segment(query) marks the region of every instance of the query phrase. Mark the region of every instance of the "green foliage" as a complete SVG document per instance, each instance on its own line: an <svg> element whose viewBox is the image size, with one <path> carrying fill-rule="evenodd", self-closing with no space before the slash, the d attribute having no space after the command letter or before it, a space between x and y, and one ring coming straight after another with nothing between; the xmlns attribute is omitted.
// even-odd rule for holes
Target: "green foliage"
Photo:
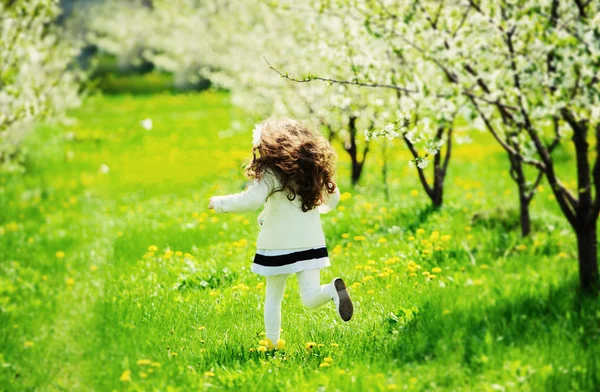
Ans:
<svg viewBox="0 0 600 392"><path fill-rule="evenodd" d="M339 183L343 193L339 208L322 218L333 265L322 272L323 282L342 275L350 287L357 313L349 323L341 323L331 304L310 312L301 305L295 278L289 280L283 307L284 350L273 353L256 351L261 337L264 280L249 271L258 229L254 214L216 215L206 209L209 196L243 190L246 183L239 166L250 153L251 131L231 136L220 135L237 115L226 94L209 92L198 95L118 96L91 98L83 108L72 113L75 121L70 127L41 126L24 142L30 151L24 176L0 176L0 315L0 385L7 390L175 390L214 389L251 390L557 390L599 390L600 305L578 295L575 242L545 184L531 206L535 233L525 241L509 221L515 218L515 192L501 150L483 133L475 145L456 146L445 207L434 213L419 190L416 174L405 165L408 155L396 148L390 162L390 201L385 203L377 161L366 168L365 184L350 195L348 181L350 166L345 154L340 154ZM147 117L154 122L149 132L139 124Z"/></svg>

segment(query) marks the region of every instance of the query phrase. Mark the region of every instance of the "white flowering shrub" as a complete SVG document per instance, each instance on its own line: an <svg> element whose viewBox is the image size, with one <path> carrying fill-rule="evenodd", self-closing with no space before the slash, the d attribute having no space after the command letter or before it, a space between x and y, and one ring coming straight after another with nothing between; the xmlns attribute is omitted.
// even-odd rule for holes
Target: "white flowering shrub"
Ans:
<svg viewBox="0 0 600 392"><path fill-rule="evenodd" d="M19 144L33 120L62 117L65 109L79 103L79 83L83 76L72 67L72 62L79 50L79 46L67 37L62 35L58 27L52 23L59 14L58 1L50 0L17 0L0 3L0 80L0 171L21 171L22 167L19 163Z"/></svg>

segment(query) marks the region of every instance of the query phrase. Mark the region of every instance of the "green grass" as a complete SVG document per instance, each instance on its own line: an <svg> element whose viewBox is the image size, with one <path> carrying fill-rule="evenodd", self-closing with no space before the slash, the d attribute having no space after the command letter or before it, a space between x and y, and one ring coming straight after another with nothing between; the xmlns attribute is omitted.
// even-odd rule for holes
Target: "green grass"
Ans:
<svg viewBox="0 0 600 392"><path fill-rule="evenodd" d="M267 354L255 352L262 330L263 279L249 271L257 232L256 214L217 215L206 210L209 196L243 190L246 183L240 166L249 153L251 133L219 134L245 115L231 107L227 94L208 92L196 95L111 96L90 98L82 109L72 112L72 126L41 125L27 141L26 175L0 178L0 390L140 390L181 391L204 389L273 390L451 390L499 391L600 390L600 304L578 295L575 239L544 184L532 207L534 234L524 241L518 234L516 188L508 176L505 155L486 134L476 135L477 144L456 146L447 184L446 203L440 211L431 211L412 170L406 166L408 156L399 141L390 147L390 201L384 201L379 158L372 154L361 185L353 191L349 185L349 162L340 146L339 186L346 194L338 209L322 218L333 265L322 272L324 282L340 274L351 286L356 312L350 323L341 323L331 304L310 312L301 305L295 278L289 280L283 307L282 338L287 341L285 351ZM571 150L562 150L560 172L568 174L573 162ZM139 125L143 118L153 118L154 128L148 132ZM304 347L308 341L323 344L309 351ZM326 357L334 358L330 367L319 367ZM108 174L100 171L101 164L109 167ZM429 280L423 272L437 275Z"/></svg>

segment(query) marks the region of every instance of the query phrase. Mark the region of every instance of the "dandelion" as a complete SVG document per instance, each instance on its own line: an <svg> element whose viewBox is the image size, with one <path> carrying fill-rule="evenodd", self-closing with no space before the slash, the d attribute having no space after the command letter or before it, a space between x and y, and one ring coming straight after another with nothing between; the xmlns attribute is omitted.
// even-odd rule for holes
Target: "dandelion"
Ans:
<svg viewBox="0 0 600 392"><path fill-rule="evenodd" d="M283 349L284 349L286 343L285 340L281 339L278 339L276 343L276 348L280 350Z"/></svg>
<svg viewBox="0 0 600 392"><path fill-rule="evenodd" d="M340 201L344 201L348 200L352 198L352 194L348 192L345 192L340 195Z"/></svg>
<svg viewBox="0 0 600 392"><path fill-rule="evenodd" d="M416 234L419 235L421 235L425 233L425 230L421 228L420 228L416 230Z"/></svg>
<svg viewBox="0 0 600 392"><path fill-rule="evenodd" d="M318 366L322 368L325 367L330 367L330 364L327 362L323 362Z"/></svg>
<svg viewBox="0 0 600 392"><path fill-rule="evenodd" d="M126 370L121 374L120 379L120 381L123 382L130 382L131 380L131 372L130 370Z"/></svg>
<svg viewBox="0 0 600 392"><path fill-rule="evenodd" d="M419 195L419 191L414 189L410 191L410 195L414 197L417 197Z"/></svg>
<svg viewBox="0 0 600 392"><path fill-rule="evenodd" d="M339 344L335 343L331 343L331 347L337 348L338 346L339 348Z"/></svg>
<svg viewBox="0 0 600 392"><path fill-rule="evenodd" d="M143 372L140 372L140 377L143 378L147 378L147 373Z"/></svg>
<svg viewBox="0 0 600 392"><path fill-rule="evenodd" d="M390 390L397 390L398 388L396 384L388 384L387 389Z"/></svg>
<svg viewBox="0 0 600 392"><path fill-rule="evenodd" d="M147 359L141 359L136 362L138 366L139 364L140 366L144 365L149 365L153 362L151 360Z"/></svg>
<svg viewBox="0 0 600 392"><path fill-rule="evenodd" d="M332 357L325 357L324 360L324 362L331 363L334 361Z"/></svg>
<svg viewBox="0 0 600 392"><path fill-rule="evenodd" d="M66 284L69 286L73 286L75 284L75 280L73 278L69 278L66 280Z"/></svg>
<svg viewBox="0 0 600 392"><path fill-rule="evenodd" d="M356 241L362 241L366 240L366 237L361 235L357 236L355 236L354 239Z"/></svg>
<svg viewBox="0 0 600 392"><path fill-rule="evenodd" d="M387 241L387 239L382 237L383 238L379 238L378 240L378 243L386 243Z"/></svg>
<svg viewBox="0 0 600 392"><path fill-rule="evenodd" d="M515 248L519 251L524 251L528 248L527 247L525 244L521 244L519 245Z"/></svg>
<svg viewBox="0 0 600 392"><path fill-rule="evenodd" d="M438 274L442 272L442 269L439 267L434 267L433 269L432 267L432 272Z"/></svg>
<svg viewBox="0 0 600 392"><path fill-rule="evenodd" d="M95 265L92 265L90 268L91 271L97 271L98 269L99 268Z"/></svg>
<svg viewBox="0 0 600 392"><path fill-rule="evenodd" d="M157 246L153 245L151 245L148 247L148 251L150 252L154 252L158 251L158 250Z"/></svg>
<svg viewBox="0 0 600 392"><path fill-rule="evenodd" d="M30 348L34 346L34 342L32 341L27 341L24 343L24 347L26 348Z"/></svg>
<svg viewBox="0 0 600 392"><path fill-rule="evenodd" d="M207 377L214 377L215 375L215 373L211 371L206 371L208 372L204 372L204 376Z"/></svg>
<svg viewBox="0 0 600 392"><path fill-rule="evenodd" d="M345 239L349 238L349 234L348 233L344 233L340 236L343 236L341 237Z"/></svg>
<svg viewBox="0 0 600 392"><path fill-rule="evenodd" d="M256 349L252 347L252 348L249 349L249 352L255 352L256 350Z"/></svg>
<svg viewBox="0 0 600 392"><path fill-rule="evenodd" d="M305 349L313 349L316 345L317 347L317 343L315 342L308 342L307 344L306 342Z"/></svg>
<svg viewBox="0 0 600 392"><path fill-rule="evenodd" d="M415 239L415 237L413 236L409 236L408 239L410 241L414 241Z"/></svg>
<svg viewBox="0 0 600 392"><path fill-rule="evenodd" d="M263 353L267 351L267 348L264 346L260 346L256 349L260 352Z"/></svg>
<svg viewBox="0 0 600 392"><path fill-rule="evenodd" d="M340 375L346 374L346 371L343 369L339 369L337 373Z"/></svg>
<svg viewBox="0 0 600 392"><path fill-rule="evenodd" d="M260 340L259 343L260 346L266 346L264 347L268 346L268 342L265 340Z"/></svg>
<svg viewBox="0 0 600 392"><path fill-rule="evenodd" d="M55 254L56 258L59 259L63 259L65 256L65 252L63 251L57 251Z"/></svg>

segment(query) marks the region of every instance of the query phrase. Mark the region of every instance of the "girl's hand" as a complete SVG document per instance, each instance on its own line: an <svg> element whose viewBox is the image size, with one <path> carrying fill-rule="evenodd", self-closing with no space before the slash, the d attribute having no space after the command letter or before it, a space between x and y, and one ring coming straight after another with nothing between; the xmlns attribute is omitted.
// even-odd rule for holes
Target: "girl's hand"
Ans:
<svg viewBox="0 0 600 392"><path fill-rule="evenodd" d="M209 200L209 204L208 206L209 210L214 210L214 202L212 196Z"/></svg>

